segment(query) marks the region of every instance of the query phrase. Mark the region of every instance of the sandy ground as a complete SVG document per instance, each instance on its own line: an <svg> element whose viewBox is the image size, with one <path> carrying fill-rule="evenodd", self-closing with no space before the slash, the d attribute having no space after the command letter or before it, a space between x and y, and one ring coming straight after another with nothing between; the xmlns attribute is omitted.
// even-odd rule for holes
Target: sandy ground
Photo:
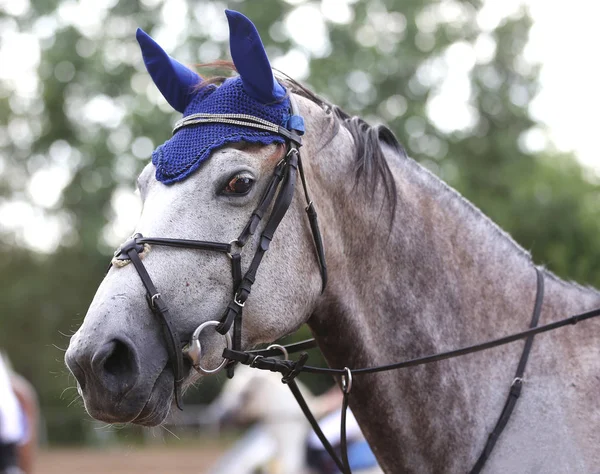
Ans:
<svg viewBox="0 0 600 474"><path fill-rule="evenodd" d="M143 474L180 474L184 473L199 474L206 472L209 467L214 464L222 453L224 449L213 445L204 447L200 446L192 447L160 446L103 449L62 449L42 450L38 452L34 474Z"/></svg>

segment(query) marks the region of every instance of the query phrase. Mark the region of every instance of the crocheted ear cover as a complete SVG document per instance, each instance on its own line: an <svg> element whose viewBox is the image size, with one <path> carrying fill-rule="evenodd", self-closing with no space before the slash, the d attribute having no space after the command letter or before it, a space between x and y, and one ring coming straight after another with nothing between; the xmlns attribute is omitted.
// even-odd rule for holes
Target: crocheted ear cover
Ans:
<svg viewBox="0 0 600 474"><path fill-rule="evenodd" d="M175 109L183 112L183 117L198 113L227 114L245 114L261 118L285 127L290 116L290 101L286 96L285 90L275 79L258 33L249 19L237 12L226 11L230 29L230 47L233 61L240 76L228 79L220 86L211 85L203 86L201 77L170 57L145 33L137 35L147 69L162 94ZM286 142L283 137L272 132L223 123L211 123L189 126L178 130L173 137L157 148L152 155L152 161L156 168L156 179L165 184L175 183L188 177L217 149L227 144L241 141L264 145Z"/></svg>

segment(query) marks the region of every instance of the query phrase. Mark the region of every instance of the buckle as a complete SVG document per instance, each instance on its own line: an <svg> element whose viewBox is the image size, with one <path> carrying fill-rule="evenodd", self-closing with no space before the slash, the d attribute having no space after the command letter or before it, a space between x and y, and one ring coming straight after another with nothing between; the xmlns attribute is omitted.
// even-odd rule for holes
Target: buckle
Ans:
<svg viewBox="0 0 600 474"><path fill-rule="evenodd" d="M240 301L238 294L236 293L234 296L233 301L238 307L243 308L245 305L245 301Z"/></svg>

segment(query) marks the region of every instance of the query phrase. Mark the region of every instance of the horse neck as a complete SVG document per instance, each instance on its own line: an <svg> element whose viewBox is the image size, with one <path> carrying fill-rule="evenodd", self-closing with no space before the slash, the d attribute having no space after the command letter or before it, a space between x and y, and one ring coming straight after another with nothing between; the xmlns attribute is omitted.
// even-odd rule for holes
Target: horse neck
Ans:
<svg viewBox="0 0 600 474"><path fill-rule="evenodd" d="M346 188L346 193L337 192L330 204L335 210L331 216L323 216L328 225L324 232L331 283L311 321L326 346L335 327L338 339L339 327L378 339L376 348L367 343L360 351L381 359L390 356L381 352L382 344L395 355L412 356L428 350L437 350L450 344L478 340L480 335L499 334L514 322L523 323L531 312L535 297L536 279L533 265L528 254L477 209L457 193L409 158L388 157L397 190L398 201L392 220L391 207L381 184L371 198L359 189ZM344 357L358 352L356 337L352 337ZM347 182L354 177L341 178L337 175L335 181ZM348 165L346 172L352 175L353 169Z"/></svg>
<svg viewBox="0 0 600 474"><path fill-rule="evenodd" d="M522 330L529 325L536 295L536 274L529 255L469 202L411 160L390 155L388 159L397 189L398 202L393 219L383 188L379 187L372 198L350 188L341 193L339 183L354 180L352 166L337 163L344 171L335 175L328 189L336 189L322 210L330 279L329 286L309 323L329 364L335 368L381 365L460 347ZM400 445L407 452L400 457L405 468L417 466L443 466L451 458L459 470L472 461L481 448L478 443L484 439L506 392L506 380L511 381L523 345L513 345L447 362L406 370L357 377L351 399L351 406L382 465L401 470L397 454ZM544 304L544 314L567 310L562 296L567 292L581 294L583 289L568 287L554 278L547 279L550 296ZM479 387L474 379L486 373L486 387ZM391 435L382 441L378 435L383 430ZM473 423L473 412L481 417L481 423ZM430 452L423 453L423 446L429 446Z"/></svg>

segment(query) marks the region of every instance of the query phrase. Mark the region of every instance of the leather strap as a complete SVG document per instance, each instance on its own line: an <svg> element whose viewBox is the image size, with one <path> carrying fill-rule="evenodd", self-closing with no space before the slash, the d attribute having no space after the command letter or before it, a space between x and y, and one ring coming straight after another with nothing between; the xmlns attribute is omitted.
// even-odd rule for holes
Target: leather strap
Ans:
<svg viewBox="0 0 600 474"><path fill-rule="evenodd" d="M295 185L294 172L294 164L290 159L290 153L277 165L275 175L271 180L261 200L245 228L238 238L238 243L244 246L248 237L253 234L257 226L274 197L278 186L283 176L283 182L275 200L272 211L261 235L260 242L249 267L244 276L241 278L241 264L234 275L234 284L235 292L222 317L221 322L216 328L219 333L224 334L234 325L234 349L240 349L235 342L236 331L241 341L241 329L236 330L236 326L241 328L241 316L244 305L249 295L262 259L268 249L274 233L290 205ZM229 364L228 375L232 376L231 368L234 364ZM238 260L236 265L242 261Z"/></svg>
<svg viewBox="0 0 600 474"><path fill-rule="evenodd" d="M241 254L237 253L232 255L231 256L233 287L234 297L237 292L242 279ZM234 324L234 330L232 344L233 349L241 349L242 319L242 315L243 307L239 307L239 312L235 313ZM226 368L228 378L233 378L234 374L235 361L228 361Z"/></svg>
<svg viewBox="0 0 600 474"><path fill-rule="evenodd" d="M317 347L316 341L313 339L310 339L283 346L289 355L290 354L298 352L303 351ZM247 351L248 354L255 355L259 355L262 357L269 357L279 355L281 354L281 350L278 348L273 348L269 349L263 349Z"/></svg>
<svg viewBox="0 0 600 474"><path fill-rule="evenodd" d="M352 374L357 375L368 373L376 373L390 370L406 368L449 359L464 355L489 349L510 343L520 339L554 330L569 325L571 325L600 316L600 309L596 309L591 311L572 316L561 320L490 341L458 349L437 354L420 357L392 364L370 367L356 369L352 369ZM245 364L249 366L249 361L253 359L253 354L245 351L235 351L227 349L223 351L223 357L233 359ZM342 369L323 367L304 366L301 372L317 374L341 375L346 372ZM272 359L265 357L260 360L266 362Z"/></svg>
<svg viewBox="0 0 600 474"><path fill-rule="evenodd" d="M238 244L241 246L245 245L249 237L254 234L258 225L271 204L275 195L277 189L282 179L284 168L286 164L283 158L276 166L272 177L263 194L259 203L253 212L248 222L240 234L237 240Z"/></svg>
<svg viewBox="0 0 600 474"><path fill-rule="evenodd" d="M483 450L479 458L470 472L472 474L479 474L483 468L495 445L507 424L511 416L522 391L523 383L523 378L526 366L532 346L534 336L530 335L526 339L524 348L513 380L510 387L508 396L500 416L494 428L490 434ZM537 278L537 289L536 296L530 328L535 328L538 324L540 318L544 295L544 278L542 272L535 266Z"/></svg>
<svg viewBox="0 0 600 474"><path fill-rule="evenodd" d="M290 206L295 188L295 172L297 164L297 150L294 145L290 145L290 149L284 158L277 165L273 176L267 187L259 204L253 213L248 223L238 238L238 244L242 246L247 242L248 237L254 233L259 223L272 201L282 179L282 183L274 203L273 208L261 236L260 242L246 274L242 277L241 262L241 254L232 255L232 275L234 282L234 296L221 319L221 323L215 329L222 334L227 333L233 324L233 335L232 350L241 350L242 315L243 307L249 295L262 259L267 250L277 228ZM233 378L236 361L230 359L227 365L227 377Z"/></svg>
<svg viewBox="0 0 600 474"><path fill-rule="evenodd" d="M128 260L128 252L132 247L139 253L143 252L145 244L183 248L188 248L200 250L206 250L217 251L223 253L229 253L231 250L231 244L227 244L215 242L182 239L160 238L147 238L138 233L133 236L120 247L115 253L115 257L119 260Z"/></svg>
<svg viewBox="0 0 600 474"><path fill-rule="evenodd" d="M324 247L322 237L318 223L317 213L314 207L313 201L310 198L301 159L298 155L298 168L302 184L307 205L305 209L308 217L314 244L317 255L318 262L322 279L322 287L321 292L324 292L327 284L328 278Z"/></svg>
<svg viewBox="0 0 600 474"><path fill-rule="evenodd" d="M506 403L495 428L490 435L483 452L470 473L476 474L480 472L513 411L522 389L523 377L533 340L534 335L556 329L600 316L600 308L538 327L544 295L544 279L542 271L536 267L537 289L532 319L529 329L524 331L483 343L469 346L459 349L382 366L370 367L352 370L328 368L305 366L306 352L298 362L277 359L270 356L280 353L281 349L277 348L247 352L224 349L223 358L237 361L259 369L282 373L303 412L327 451L343 474L350 473L347 457L346 428L345 424L349 390L344 390L342 413L341 435L342 459L341 461L321 431L314 417L308 408L300 392L294 387L293 378L300 372L336 375L345 375L373 373L415 366L448 359L488 349L526 338L525 344ZM308 348L314 344L314 338L284 348L291 352L293 346Z"/></svg>
<svg viewBox="0 0 600 474"><path fill-rule="evenodd" d="M148 303L153 313L158 316L161 323L169 357L170 363L174 373L174 391L176 404L179 409L183 411L183 406L181 390L181 385L184 378L182 345L175 329L167 316L168 310L145 268L139 256L136 248L132 248L126 253L130 260L135 267L147 292Z"/></svg>
<svg viewBox="0 0 600 474"><path fill-rule="evenodd" d="M335 463L339 470L344 474L351 474L337 454L327 438L322 431L318 423L307 404L298 387L295 380L289 380L288 385L291 392L294 396L299 406L325 449Z"/></svg>
<svg viewBox="0 0 600 474"><path fill-rule="evenodd" d="M351 474L351 469L348 457L347 440L346 425L347 427L346 419L348 407L349 399L349 392L344 391L343 395L341 413L340 440L340 449L343 463L347 472Z"/></svg>
<svg viewBox="0 0 600 474"><path fill-rule="evenodd" d="M261 235L260 241L251 263L243 278L238 290L237 297L237 301L244 304L250 293L255 280L258 269L263 258L268 249L276 231L281 221L287 212L292 201L296 182L297 161L297 149L292 146L286 158L286 163L284 177L279 192L275 201L270 215Z"/></svg>

